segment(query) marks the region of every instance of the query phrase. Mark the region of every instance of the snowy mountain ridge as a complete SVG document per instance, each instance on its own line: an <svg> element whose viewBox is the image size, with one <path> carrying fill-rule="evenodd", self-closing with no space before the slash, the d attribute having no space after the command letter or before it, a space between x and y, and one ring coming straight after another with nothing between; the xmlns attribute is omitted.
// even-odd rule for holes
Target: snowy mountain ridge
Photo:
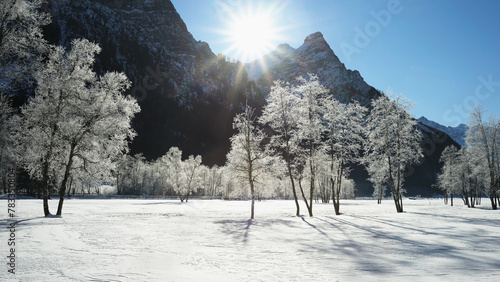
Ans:
<svg viewBox="0 0 500 282"><path fill-rule="evenodd" d="M426 118L422 116L417 120L421 123L427 126L441 131L445 133L449 136L457 143L461 146L464 147L466 146L465 138L467 130L468 130L468 126L464 124L459 124L458 126L454 127L449 126L445 126L433 121L429 120Z"/></svg>

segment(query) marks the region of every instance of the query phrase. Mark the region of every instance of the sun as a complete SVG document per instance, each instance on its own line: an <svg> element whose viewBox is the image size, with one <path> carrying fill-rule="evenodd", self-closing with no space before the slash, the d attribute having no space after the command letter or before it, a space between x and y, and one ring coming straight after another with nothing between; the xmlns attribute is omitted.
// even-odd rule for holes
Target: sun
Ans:
<svg viewBox="0 0 500 282"><path fill-rule="evenodd" d="M263 14L261 15L247 15L235 20L229 32L230 37L229 39L232 44L232 48L242 57L242 60L250 60L255 59L269 52L275 47L274 38L276 38L273 22Z"/></svg>
<svg viewBox="0 0 500 282"><path fill-rule="evenodd" d="M252 4L250 0L247 4L235 7L224 6L224 10L226 17L224 21L225 27L222 33L226 36L224 41L229 45L224 52L244 62L248 62L257 59L270 52L280 44L284 37L280 36L282 29L276 21L276 19L280 13L283 7L272 5L265 6Z"/></svg>

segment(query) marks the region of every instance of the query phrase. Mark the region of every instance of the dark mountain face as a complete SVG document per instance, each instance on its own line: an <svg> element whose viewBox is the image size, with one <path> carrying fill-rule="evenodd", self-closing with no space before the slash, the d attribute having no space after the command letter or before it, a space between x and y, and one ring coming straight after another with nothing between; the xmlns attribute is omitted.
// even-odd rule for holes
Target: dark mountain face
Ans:
<svg viewBox="0 0 500 282"><path fill-rule="evenodd" d="M202 154L206 164L223 164L229 145L228 139L232 134L231 122L235 113L240 111L239 105L249 99L251 103L259 99L248 80L241 64L226 62L226 57L214 55L207 43L196 41L188 31L184 23L170 1L106 1L74 0L70 1L50 1L45 8L53 14L53 23L46 28L46 35L52 43L69 46L72 39L84 37L99 44L102 48L95 65L97 73L108 71L124 71L132 82L132 87L127 94L136 97L141 107L141 111L134 120L134 127L138 134L131 145L132 154L143 153L147 159L154 159L162 155L172 146L178 146L186 154Z"/></svg>
<svg viewBox="0 0 500 282"><path fill-rule="evenodd" d="M206 165L223 165L229 146L229 138L232 134L232 119L245 103L257 108L257 114L265 103L265 98L274 80L292 81L298 76L305 76L309 73L317 74L321 82L340 100L346 102L356 100L365 105L382 94L366 83L358 72L346 69L319 32L307 37L301 47L295 49L286 44L279 45L275 51L263 57L267 69L257 61L245 65L238 62L228 62L224 56L215 56L207 43L195 40L170 1L161 0L151 1L129 0L114 1L96 0L49 1L45 8L53 15L53 23L45 29L46 37L54 44L69 46L72 39L85 37L103 47L95 65L97 73L109 71L124 71L132 82L132 87L127 94L136 97L142 110L134 119L134 127L138 134L130 146L132 154L141 153L148 159L155 159L161 156L172 146L178 146L185 155L201 154ZM409 194L429 195L434 192L428 189L435 181L436 174L440 169L439 157L444 147L453 141L437 130L421 127L426 139L423 145L426 157L422 165L416 166L409 171L406 187ZM367 175L363 168L357 166L352 173L360 196L370 195L372 191L371 185L366 181Z"/></svg>

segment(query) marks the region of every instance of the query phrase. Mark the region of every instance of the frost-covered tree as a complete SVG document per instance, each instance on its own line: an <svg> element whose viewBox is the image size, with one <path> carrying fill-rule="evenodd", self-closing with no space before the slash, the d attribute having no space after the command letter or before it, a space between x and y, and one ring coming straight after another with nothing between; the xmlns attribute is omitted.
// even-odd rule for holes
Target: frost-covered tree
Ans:
<svg viewBox="0 0 500 282"><path fill-rule="evenodd" d="M12 136L13 130L15 126L16 120L15 111L12 106L12 102L9 96L0 93L0 164L3 169L4 163L10 159L12 155L13 143Z"/></svg>
<svg viewBox="0 0 500 282"><path fill-rule="evenodd" d="M468 149L466 149L467 156L465 157L465 161L467 161L470 168L470 186L469 197L470 207L481 204L481 199L484 194L488 194L489 186L489 177L488 168L486 163L481 157L481 156ZM497 197L498 195L498 189L497 191Z"/></svg>
<svg viewBox="0 0 500 282"><path fill-rule="evenodd" d="M6 179L7 174L5 170L14 165L14 145L13 134L14 130L17 126L18 118L15 114L15 110L11 105L11 99L6 95L0 93L0 171L2 174L0 177L1 181L2 189L6 193L7 186Z"/></svg>
<svg viewBox="0 0 500 282"><path fill-rule="evenodd" d="M166 163L165 168L165 173L167 176L167 182L171 185L174 192L180 191L183 182L182 175L183 170L182 163L182 152L179 148L175 147L171 147L167 153L162 157L162 162Z"/></svg>
<svg viewBox="0 0 500 282"><path fill-rule="evenodd" d="M466 135L467 148L474 154L480 156L487 168L489 179L489 187L488 192L493 210L497 209L500 201L499 197L500 181L500 121L492 116L488 121L484 121L484 113L486 112L481 106L477 106L471 111L469 128Z"/></svg>
<svg viewBox="0 0 500 282"><path fill-rule="evenodd" d="M230 170L227 166L223 166L222 168L221 166L222 176L222 194L224 199L232 199L232 194L235 189L236 185L236 181L232 175Z"/></svg>
<svg viewBox="0 0 500 282"><path fill-rule="evenodd" d="M143 181L144 177L145 171L147 171L147 162L142 154L137 154L133 156L126 154L122 154L116 162L116 169L115 173L116 181L117 193L120 195L139 195L143 193L142 188L144 185Z"/></svg>
<svg viewBox="0 0 500 282"><path fill-rule="evenodd" d="M235 177L239 179L241 185L249 187L251 196L251 219L254 219L255 202L256 194L256 182L259 181L268 166L266 164L266 154L262 148L261 143L265 136L261 129L258 128L255 123L254 111L251 107L246 106L245 111L239 114L234 118L233 127L237 133L230 138L231 144L231 148L227 156L227 166Z"/></svg>
<svg viewBox="0 0 500 282"><path fill-rule="evenodd" d="M351 199L355 198L356 189L354 179L344 178L342 182L341 191L339 195L340 198L343 199Z"/></svg>
<svg viewBox="0 0 500 282"><path fill-rule="evenodd" d="M317 179L317 187L319 195L322 203L330 203L332 196L332 190L330 177L331 175L330 159L326 153L321 156L319 160L320 164L319 165L319 171Z"/></svg>
<svg viewBox="0 0 500 282"><path fill-rule="evenodd" d="M421 134L417 128L417 121L413 119L407 111L411 108L412 103L401 97L396 97L393 101L384 95L372 101L373 108L369 117L368 127L369 131L365 145L365 154L364 161L368 168L368 172L385 175L390 188L395 204L397 212L403 212L403 205L402 196L403 192L404 172L407 166L417 162L422 156L420 144L422 138ZM375 165L380 166L378 170ZM383 163L379 162L383 159Z"/></svg>
<svg viewBox="0 0 500 282"><path fill-rule="evenodd" d="M269 145L277 151L282 153L285 160L287 173L289 178L296 207L296 215L300 215L300 208L297 194L296 183L293 172L294 168L293 161L298 149L298 139L295 137L298 125L299 115L298 109L300 102L300 98L293 94L292 88L289 84L279 80L275 81L267 98L266 99L267 103L263 110L262 114L259 120L260 123L271 128L273 132Z"/></svg>
<svg viewBox="0 0 500 282"><path fill-rule="evenodd" d="M343 104L333 98L329 98L324 100L326 111L324 118L326 126L325 150L328 156L329 179L331 186L331 192L335 213L340 215L340 203L341 191L343 186L342 180L348 177L348 172L347 167L350 163L357 162L364 139L364 119L367 109L361 106L356 102L348 104Z"/></svg>
<svg viewBox="0 0 500 282"><path fill-rule="evenodd" d="M131 128L131 118L140 110L135 100L121 95L131 84L123 73L110 72L98 77L92 69L95 54L100 52L99 46L84 39L73 40L71 50L67 51L62 47L56 47L51 51L48 59L44 66L35 72L34 76L37 82L36 95L22 109L22 116L17 136L20 154L20 160L30 175L42 181L44 216L51 215L48 207L49 183L56 181L58 186L59 200L57 215L61 215L68 180L76 162L81 162L80 168L84 170L106 163L106 169L113 170L113 163L109 161L128 149L128 141L134 137L135 133ZM50 175L54 170L55 176Z"/></svg>
<svg viewBox="0 0 500 282"><path fill-rule="evenodd" d="M475 179L472 169L471 157L469 153L465 148L461 148L458 152L458 164L457 168L459 184L460 184L459 188L460 194L465 205L469 207L473 207L473 202L471 206L471 201L473 197L474 188L473 183ZM471 200L468 199L470 195Z"/></svg>
<svg viewBox="0 0 500 282"><path fill-rule="evenodd" d="M32 78L31 74L34 70L40 61L39 55L44 53L48 50L48 46L43 36L41 27L50 23L49 15L40 11L42 0L2 0L0 3L0 92L6 92L29 82Z"/></svg>
<svg viewBox="0 0 500 282"><path fill-rule="evenodd" d="M465 148L458 149L452 145L445 148L442 153L440 161L443 163L442 171L438 176L438 185L451 199L451 206L453 206L453 195L460 195L465 205L472 207L479 203L478 198L480 198L483 193L483 189L487 184L487 170L482 159Z"/></svg>
<svg viewBox="0 0 500 282"><path fill-rule="evenodd" d="M299 116L297 126L296 137L300 143L299 150L295 157L300 166L305 166L300 170L307 172L309 191L308 197L304 189L299 181L299 187L310 217L313 216L313 199L315 195L316 180L316 176L319 169L319 159L321 156L323 148L322 143L322 136L325 130L323 118L325 114L326 107L322 103L325 94L328 93L328 89L321 85L316 75L309 74L309 80L302 77L297 78L299 84L294 87L294 92L300 99L298 110Z"/></svg>
<svg viewBox="0 0 500 282"><path fill-rule="evenodd" d="M202 185L204 192L206 196L215 197L221 197L222 195L220 189L222 185L222 169L216 165L212 167L203 166L201 169L200 174L202 178Z"/></svg>
<svg viewBox="0 0 500 282"><path fill-rule="evenodd" d="M164 172L167 176L168 185L172 186L173 190L179 197L182 203L189 200L189 195L201 186L203 169L201 156L189 156L186 160L182 161L182 151L176 147L171 147L167 153L162 157L162 161L165 165Z"/></svg>
<svg viewBox="0 0 500 282"><path fill-rule="evenodd" d="M288 181L284 176L285 176L281 168L286 168L286 166L281 163L282 159L274 157L266 157L266 165L267 169L264 170L258 182L256 182L256 196L258 200L272 198L276 198L284 197L286 193L285 188L290 186L284 185L283 180Z"/></svg>
<svg viewBox="0 0 500 282"><path fill-rule="evenodd" d="M0 143L0 169L4 169L6 165L13 165L13 146L11 137L13 130L16 126L17 119L13 116L13 112L8 95L18 92L20 87L26 89L33 81L32 73L40 63L41 57L48 49L48 45L43 38L41 27L51 22L48 15L40 11L42 1L36 0L1 0L0 5L0 110L0 128L1 132Z"/></svg>
<svg viewBox="0 0 500 282"><path fill-rule="evenodd" d="M180 197L182 203L184 200L188 203L189 195L196 191L200 186L202 180L200 172L202 171L202 156L196 156L190 155L187 159L182 162L182 178L183 182L179 187L178 185L179 190L177 191Z"/></svg>
<svg viewBox="0 0 500 282"><path fill-rule="evenodd" d="M460 166L459 161L460 161L458 148L452 145L446 147L443 151L441 155L440 161L443 165L441 172L438 176L438 184L441 189L445 192L446 197L450 196L451 206L453 206L453 196L458 193L457 189L459 186L459 182L458 169Z"/></svg>
<svg viewBox="0 0 500 282"><path fill-rule="evenodd" d="M386 192L388 183L387 179L388 177L383 168L386 165L383 159L372 159L371 163L367 163L365 167L369 175L368 179L373 185L374 189L373 196L376 197L378 204L381 204L383 198Z"/></svg>

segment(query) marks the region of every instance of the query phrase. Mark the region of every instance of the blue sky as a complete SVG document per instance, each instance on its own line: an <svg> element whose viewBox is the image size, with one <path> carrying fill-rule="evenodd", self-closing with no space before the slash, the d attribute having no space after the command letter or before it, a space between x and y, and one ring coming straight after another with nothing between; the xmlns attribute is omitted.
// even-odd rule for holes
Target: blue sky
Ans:
<svg viewBox="0 0 500 282"><path fill-rule="evenodd" d="M259 7L254 10L270 12L274 26L281 29L271 44L275 46L281 43L287 43L296 48L300 46L307 35L320 31L335 53L348 69L358 70L368 84L384 92L390 89L396 94L403 94L416 104L411 113L416 117L424 116L444 125L453 126L468 122L468 113L474 104L479 103L490 113L500 118L500 1L494 0L463 1L455 0L355 0L348 1L318 0L292 0L262 1L234 0L171 0L195 39L208 42L215 54L224 53L232 58L242 60L237 52L228 52L231 44L224 33L230 26L228 12L221 7L244 10L250 6Z"/></svg>

